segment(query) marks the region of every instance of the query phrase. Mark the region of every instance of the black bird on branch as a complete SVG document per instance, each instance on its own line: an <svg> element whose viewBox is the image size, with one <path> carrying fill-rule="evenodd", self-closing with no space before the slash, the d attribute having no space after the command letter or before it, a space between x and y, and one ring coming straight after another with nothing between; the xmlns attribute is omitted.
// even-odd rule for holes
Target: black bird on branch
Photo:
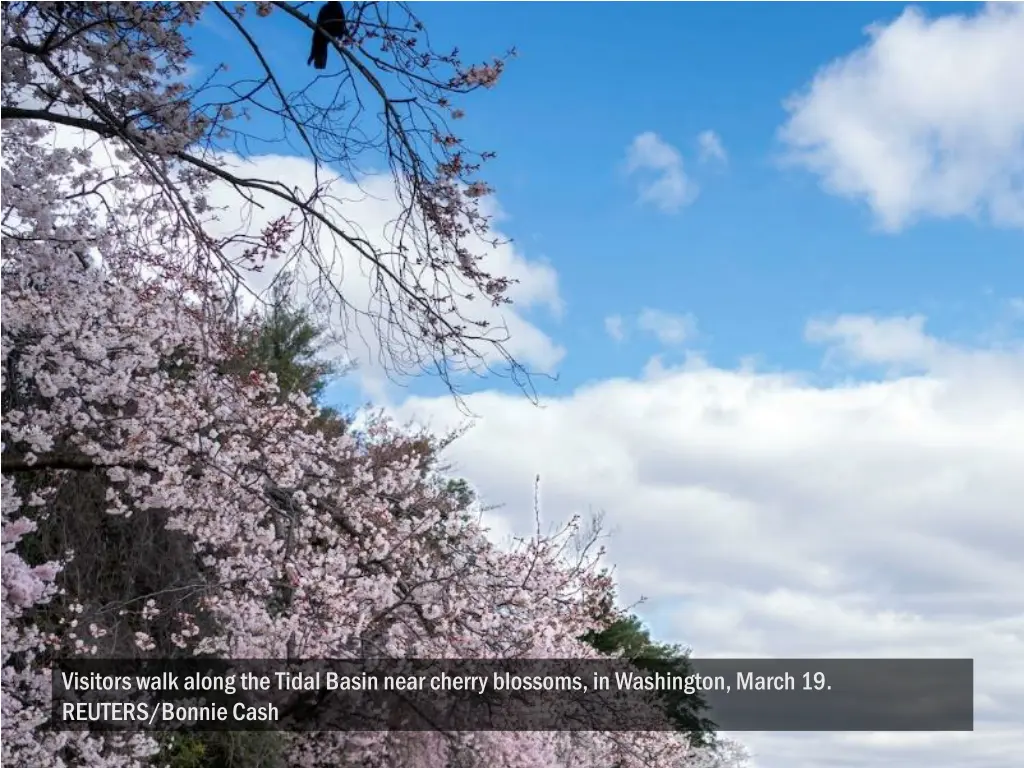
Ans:
<svg viewBox="0 0 1024 768"><path fill-rule="evenodd" d="M341 2L326 2L320 10L317 17L317 28L313 34L311 51L307 64L313 64L316 69L321 70L326 68L331 37L342 43L347 34L344 11Z"/></svg>

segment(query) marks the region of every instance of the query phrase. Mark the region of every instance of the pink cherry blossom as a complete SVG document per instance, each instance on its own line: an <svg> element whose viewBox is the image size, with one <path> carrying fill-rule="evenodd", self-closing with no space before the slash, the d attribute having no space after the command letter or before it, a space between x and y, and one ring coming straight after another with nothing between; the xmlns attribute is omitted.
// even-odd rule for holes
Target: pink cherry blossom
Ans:
<svg viewBox="0 0 1024 768"><path fill-rule="evenodd" d="M316 428L317 406L302 394L283 395L272 375L231 373L243 320L231 313L235 270L207 229L205 193L216 174L183 161L186 151L213 137L217 121L181 79L190 59L186 30L205 11L200 3L104 3L6 3L3 9L3 204L2 753L4 764L109 768L150 765L160 746L152 736L42 732L50 701L50 663L60 655L147 656L210 654L236 658L595 658L598 652L576 638L597 627L613 585L592 548L571 556L579 525L499 549L474 516L461 516L412 435L377 417L362 434L330 435ZM284 734L288 765L524 768L707 767L726 763L669 733L374 733ZM61 579L77 553L62 551L60 562L32 563L30 539L42 527L85 512L89 503L122 520L154 520L170 541L186 541L195 582L152 587L113 606ZM432 187L419 188L420 208L442 238L465 226L463 200L487 193L482 181L462 189L462 168L450 162ZM249 237L246 264L279 258L295 225L282 220ZM482 274L471 255L454 247L450 266L498 300L508 282ZM115 154L112 164L55 140L57 124L103 141ZM503 68L499 62L461 70L453 88L493 87ZM54 32L75 13L101 14L95 32L65 37ZM76 477L101 476L102 499L65 498ZM289 3L258 3L253 17L279 16L298 13ZM110 105L140 118L115 131Z"/></svg>

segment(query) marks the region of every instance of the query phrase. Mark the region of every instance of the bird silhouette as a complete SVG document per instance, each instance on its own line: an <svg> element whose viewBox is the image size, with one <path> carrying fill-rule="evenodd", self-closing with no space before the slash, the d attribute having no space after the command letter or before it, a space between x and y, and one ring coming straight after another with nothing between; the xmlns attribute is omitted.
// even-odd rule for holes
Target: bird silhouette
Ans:
<svg viewBox="0 0 1024 768"><path fill-rule="evenodd" d="M331 36L340 42L346 37L346 25L344 13L341 2L325 2L318 14L317 19L318 28L314 30L313 34L311 50L307 64L312 64L318 70L326 69Z"/></svg>

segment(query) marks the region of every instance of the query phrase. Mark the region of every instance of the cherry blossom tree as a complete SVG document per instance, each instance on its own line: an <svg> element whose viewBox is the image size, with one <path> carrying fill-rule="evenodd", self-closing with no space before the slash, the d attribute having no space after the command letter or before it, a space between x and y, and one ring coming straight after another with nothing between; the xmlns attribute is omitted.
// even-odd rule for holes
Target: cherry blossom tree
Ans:
<svg viewBox="0 0 1024 768"><path fill-rule="evenodd" d="M309 16L291 4L255 4L248 16L235 6L174 3L11 3L3 6L2 345L2 668L3 760L9 765L130 767L166 763L173 742L152 736L68 733L38 730L49 714L49 664L66 656L165 658L210 655L232 658L597 658L601 654L578 638L606 626L612 585L592 536L578 548L577 524L500 549L434 466L423 439L376 418L361 432L322 429L320 408L303 392L283 390L272 372L239 368L246 328L239 318L237 297L244 270L293 254L324 258L315 228L326 229L373 264L396 309L386 320L441 365L453 355L479 356L478 337L456 322L434 288L458 277L497 301L508 283L486 276L460 242L464 227L480 226L466 152L438 128L414 129L408 115L448 109L447 95L494 83L501 64L464 68L455 59L417 51L415 19L401 26L374 4L357 7L362 26L354 39L334 42L352 80L399 82L423 94L410 103L381 94L397 186L406 194L408 239L381 253L326 213L329 190L300 200L282 182L238 177L214 163L225 139L242 135L227 112L246 99L221 104L180 79L189 61L186 28L203 13L221 14L244 39L269 14L310 27ZM714 766L723 758L669 733L370 733L279 734L277 757L283 766L532 767ZM252 189L289 199L298 213L228 242L210 236L209 185L227 180L243 198ZM269 70L251 92L279 98L280 114L324 166L346 156L322 113L283 89ZM82 130L113 150L112 162L54 137L60 129ZM425 144L442 155L428 164Z"/></svg>
<svg viewBox="0 0 1024 768"><path fill-rule="evenodd" d="M332 41L332 68L317 77L295 75L272 65L272 49L284 30L299 47L287 58L301 61L314 24L306 3L121 3L35 2L5 4L3 121L28 120L76 129L97 140L113 141L117 170L96 171L79 192L109 208L108 188L131 184L143 199L121 221L125 238L151 232L157 212L162 242L175 241L176 253L163 255L177 267L203 276L216 265L218 277L243 291L262 246L246 230L225 234L213 225L209 182L216 181L233 212L279 205L293 224L281 261L299 264L313 306L339 335L361 318L378 339L380 364L396 376L425 371L437 373L454 389L453 372L484 369L513 376L528 388L529 375L506 349L504 329L496 327L487 306L506 304L510 278L489 273L484 265L489 219L481 206L490 189L478 172L492 153L470 150L450 126L465 114L454 100L497 83L506 59L466 66L457 52L434 51L422 23L403 3L351 3L349 38ZM366 233L349 215L348 181L358 185L368 164L389 166L398 213L384 233ZM297 189L289 180L257 177L241 158L261 151L279 154L282 146L313 163L316 178L311 188ZM190 29L203 14L235 38L232 59L191 75ZM344 263L359 262L371 295L359 304L342 280Z"/></svg>

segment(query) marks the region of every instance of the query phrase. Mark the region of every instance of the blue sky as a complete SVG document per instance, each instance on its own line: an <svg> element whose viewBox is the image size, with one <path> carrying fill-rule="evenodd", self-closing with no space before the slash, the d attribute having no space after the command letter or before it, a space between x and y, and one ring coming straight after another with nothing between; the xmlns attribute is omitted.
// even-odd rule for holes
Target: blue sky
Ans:
<svg viewBox="0 0 1024 768"><path fill-rule="evenodd" d="M807 317L840 313L922 313L933 331L969 340L1005 317L1005 303L1021 291L1019 230L979 227L967 218L927 219L896 233L880 232L868 205L823 193L819 177L788 164L778 130L787 122L786 99L806 88L819 68L863 45L868 24L892 22L904 11L901 4L677 4L421 3L416 8L439 47L458 44L469 61L517 47L519 54L496 89L473 95L460 128L473 146L499 152L487 173L506 216L498 225L530 259L549 261L557 270L564 314L535 310L526 315L566 349L556 384L538 378L540 391L560 395L587 381L639 371L653 353L681 360L681 349L663 349L652 335L632 335L628 343L612 344L605 330L606 316L635 316L647 309L695 317L696 329L687 346L715 364L733 365L750 356L766 367L814 368L822 351L803 342L802 333ZM694 202L670 214L638 202L636 180L624 171L627 145L643 132L652 132L681 153L683 173L700 189ZM306 33L277 18L282 41L270 52L296 83L309 76L302 57ZM699 161L698 134L711 130L721 139L728 163ZM970 4L919 5L927 16L976 11ZM224 40L200 28L199 54L211 43L219 56ZM409 382L413 392L441 392L435 381ZM494 380L466 383L471 388L499 386ZM335 397L358 397L347 385Z"/></svg>
<svg viewBox="0 0 1024 768"><path fill-rule="evenodd" d="M517 47L519 55L494 91L472 94L461 130L474 146L499 152L487 175L504 215L496 226L515 243L495 252L494 261L523 282L508 317L524 362L559 375L557 381L538 380L541 408L498 379L466 382L475 426L449 449L449 460L497 510L487 517L496 538L532 530L533 479L540 474L542 513L550 522L602 510L623 600L648 599L638 610L660 639L691 645L698 656L969 656L976 659L977 734L916 737L745 733L757 768L820 768L861 765L1003 768L1019 761L1024 732L1024 526L1020 513L1024 474L1024 5L938 4L417 3L437 48L459 45L468 61ZM397 416L441 429L466 423L464 414L436 381L421 379L390 387L364 358L362 367L330 390L330 400L347 407L371 398ZM306 32L276 14L254 26L290 88L308 83ZM262 173L297 183L309 176L309 163L285 145L252 149ZM212 21L196 29L199 69L237 51ZM379 209L353 207L353 216L370 231L384 223ZM360 182L383 191L388 180L370 175Z"/></svg>
<svg viewBox="0 0 1024 768"><path fill-rule="evenodd" d="M805 88L821 65L863 44L867 25L890 22L903 11L900 4L674 4L424 3L417 8L437 44L458 43L470 61L516 46L519 53L497 89L473 95L462 129L472 145L495 150L500 156L487 170L507 217L499 225L530 258L549 260L557 268L565 313L556 318L539 311L531 317L567 348L557 386L540 381L543 391L558 392L594 378L639 370L658 344L649 337L612 347L604 331L604 316L635 314L648 307L697 317L695 347L717 364L734 366L741 357L757 354L766 366L813 367L820 351L803 343L802 329L808 315L842 312L922 312L934 331L969 336L989 328L1019 284L1020 231L993 228L981 230L969 220L929 220L896 233L880 232L866 205L825 195L812 173L784 164L786 149L777 134L787 118L785 100ZM635 182L623 171L627 145L638 133L652 131L682 154L684 172L700 187L695 202L672 215L638 203ZM728 163L699 163L697 136L708 129L720 136ZM971 10L970 4L921 5L928 15ZM301 57L285 50L295 62L288 75L305 76ZM414 384L432 391L431 381Z"/></svg>
<svg viewBox="0 0 1024 768"><path fill-rule="evenodd" d="M471 4L423 5L428 28L442 30L480 56L516 45L520 54L498 89L481 96L468 121L471 135L500 152L492 177L510 221L501 225L532 255L549 258L558 268L567 314L557 333L569 349L561 377L568 388L587 378L638 369L657 343L634 344L610 354L602 323L604 315L636 313L647 307L697 315L701 346L715 362L734 365L741 356L759 354L775 365L811 366L818 356L800 340L806 316L817 313L915 311L927 313L937 330L980 328L991 321L991 291L1020 286L1020 232L980 231L968 222L930 222L894 236L876 233L866 207L823 195L815 178L800 170L779 168L783 151L776 134L786 120L785 99L805 86L820 66L863 43L865 26L899 17L901 4ZM635 134L652 130L683 153L685 168L703 189L693 204L671 217L635 203L635 187L620 173L625 149ZM727 169L698 165L697 135L708 128L719 134L730 158ZM956 12L964 7L923 6L927 14Z"/></svg>

